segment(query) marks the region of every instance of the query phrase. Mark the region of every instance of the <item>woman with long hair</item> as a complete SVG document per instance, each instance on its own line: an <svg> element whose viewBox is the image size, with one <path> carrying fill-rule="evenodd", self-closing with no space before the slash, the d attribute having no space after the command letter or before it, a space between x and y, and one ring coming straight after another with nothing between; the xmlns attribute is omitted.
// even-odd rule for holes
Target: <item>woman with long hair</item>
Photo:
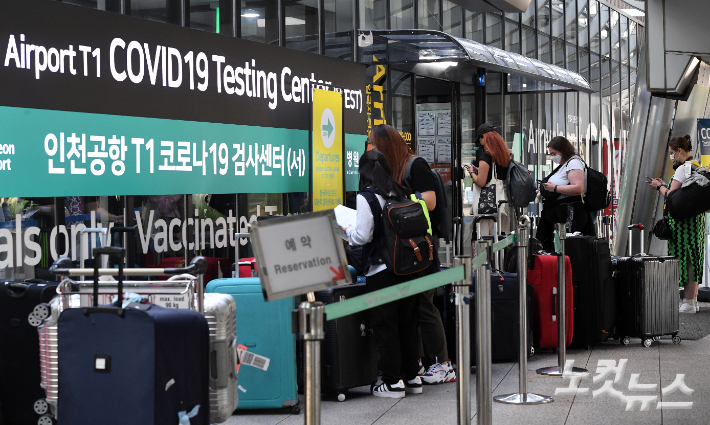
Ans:
<svg viewBox="0 0 710 425"><path fill-rule="evenodd" d="M383 251L385 247L381 216L386 197L404 200L408 198L411 192L399 184L392 176L385 155L376 151L367 151L360 159L359 169L360 175L360 192L357 196L357 217L355 226L343 227L348 241L352 245L364 245L363 258L367 289L369 293L413 279L415 275L400 276L388 269L383 260ZM379 367L383 374L381 383L373 384L371 388L372 394L379 397L398 398L404 397L405 393L422 394L422 382L418 374L419 341L418 334L419 296L412 296L371 309L371 323L380 354Z"/></svg>
<svg viewBox="0 0 710 425"><path fill-rule="evenodd" d="M436 186L434 177L428 164L423 158L416 157L411 149L405 142L399 133L394 127L387 125L376 125L371 131L369 140L373 149L382 153L386 159L395 181L421 194L430 213L433 228L438 216L436 205ZM421 354L423 362L419 372L425 384L436 384L456 381L455 372L449 360L445 332L439 311L433 303L434 289L422 293L419 297L419 324L421 339ZM440 270L439 257L435 254L433 263L427 272L435 272ZM438 238L449 236L433 234L438 253ZM410 175L405 179L405 171L411 159Z"/></svg>
<svg viewBox="0 0 710 425"><path fill-rule="evenodd" d="M679 285L684 287L685 295L679 307L679 313L694 313L700 309L697 300L699 286L698 282L702 280L704 268L704 253L705 217L703 214L684 220L675 220L669 214L668 219L672 234L668 242L668 254L679 259ZM669 144L669 152L675 173L669 185L658 177L649 182L651 186L660 192L662 196L667 197L669 193L680 188L682 184L691 174L691 164L687 163L694 158L691 153L692 143L689 134L682 137L674 137Z"/></svg>
<svg viewBox="0 0 710 425"><path fill-rule="evenodd" d="M478 188L482 188L489 184L494 177L502 181L507 180L507 172L511 157L511 153L502 137L497 133L492 125L486 123L478 127L477 136L483 150L480 158L479 167L469 164L468 170L473 182ZM509 220L510 210L507 204L503 204L501 214L501 223L499 223L499 233L509 231ZM477 235L479 237L493 234L494 228L490 221L482 221L480 227L482 235ZM474 205L474 214L478 215L477 205Z"/></svg>
<svg viewBox="0 0 710 425"><path fill-rule="evenodd" d="M593 236L595 232L592 219L582 203L581 197L586 191L585 183L586 163L577 155L573 145L564 136L556 136L548 143L548 148L553 164L559 164L551 174L544 179L540 189L543 196L543 206L536 236L547 252L553 252L553 235L555 223L566 223L567 232L579 232L585 235Z"/></svg>

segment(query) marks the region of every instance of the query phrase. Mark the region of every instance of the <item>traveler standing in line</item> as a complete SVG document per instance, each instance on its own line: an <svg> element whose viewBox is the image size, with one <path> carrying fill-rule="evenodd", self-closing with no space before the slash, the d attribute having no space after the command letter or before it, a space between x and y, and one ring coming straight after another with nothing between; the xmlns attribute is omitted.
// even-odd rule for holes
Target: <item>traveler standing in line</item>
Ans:
<svg viewBox="0 0 710 425"><path fill-rule="evenodd" d="M668 241L668 254L679 259L679 285L684 287L686 297L680 302L679 313L694 313L700 310L697 301L699 283L703 276L704 254L705 214L701 214L685 220L675 220L668 214L668 220L672 233L671 237ZM671 191L681 188L682 184L691 174L691 165L685 161L691 161L693 157L691 153L692 143L689 135L673 138L669 144L670 159L673 163L675 173L669 185L657 177L648 183L659 192L665 199Z"/></svg>
<svg viewBox="0 0 710 425"><path fill-rule="evenodd" d="M435 289L419 294L419 327L421 339L421 356L428 365L428 369L422 364L419 371L422 381L426 384L438 384L448 382L454 382L456 378L455 372L449 360L445 331L439 311L433 301ZM386 158L395 180L402 184L408 161L415 155L396 129L388 125L377 125L372 129L369 140L373 149L381 152ZM414 160L411 166L409 185L412 190L420 192L432 217L436 217L436 188L434 178L428 163L422 157ZM436 272L440 270L438 255L434 255L435 260L428 272ZM434 234L434 240L436 245L441 235Z"/></svg>
<svg viewBox="0 0 710 425"><path fill-rule="evenodd" d="M585 235L595 236L594 226L591 216L584 206L581 197L586 191L586 166L584 162L576 153L572 144L564 136L555 136L547 146L553 163L559 165L551 174L543 179L540 190L543 196L543 206L536 236L547 252L554 252L553 235L555 223L566 223L567 232L579 232Z"/></svg>
<svg viewBox="0 0 710 425"><path fill-rule="evenodd" d="M498 180L505 181L507 177L507 172L511 157L511 153L502 137L497 133L491 124L483 123L477 130L477 137L483 149L480 159L479 168L469 163L469 174L472 178L475 185L482 188L489 184L495 175ZM509 232L509 220L510 210L508 204L503 204L501 214L501 223L499 223L499 234L503 232ZM482 234L477 237L493 235L494 227L490 220L481 222L480 228ZM474 205L474 213L478 216L477 205ZM502 200L496 198L496 202Z"/></svg>
<svg viewBox="0 0 710 425"><path fill-rule="evenodd" d="M384 154L376 151L368 151L361 157L359 166L360 180L360 192L357 196L357 216L355 226L343 227L349 244L359 246L363 245L363 257L367 291L370 292L411 280L414 276L410 275L404 276L396 274L385 265L381 255L385 245L381 215L385 202L383 195L403 200L408 199L410 192L393 179ZM376 307L371 310L371 323L380 355L379 365L382 372L382 383L372 384L371 393L377 397L404 398L405 393L422 394L422 382L418 374L418 343L417 325L419 305L419 296L412 296ZM380 208L375 207L377 202Z"/></svg>

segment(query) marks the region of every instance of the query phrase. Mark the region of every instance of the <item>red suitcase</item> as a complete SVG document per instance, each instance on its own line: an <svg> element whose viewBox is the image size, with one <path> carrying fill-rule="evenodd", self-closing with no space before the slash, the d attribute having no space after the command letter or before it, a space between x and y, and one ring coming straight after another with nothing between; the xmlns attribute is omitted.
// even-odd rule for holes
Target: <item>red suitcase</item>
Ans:
<svg viewBox="0 0 710 425"><path fill-rule="evenodd" d="M534 255L533 268L529 269L527 275L528 283L533 286L535 296L533 322L533 345L537 348L558 348L558 328L556 303L557 299L557 256L551 255ZM573 336L573 283L571 263L567 256L565 261L566 335L566 347L571 344Z"/></svg>
<svg viewBox="0 0 710 425"><path fill-rule="evenodd" d="M255 257L250 257L246 258L239 258L239 276L237 276L241 278L252 277L258 277L258 272L256 268L256 262Z"/></svg>

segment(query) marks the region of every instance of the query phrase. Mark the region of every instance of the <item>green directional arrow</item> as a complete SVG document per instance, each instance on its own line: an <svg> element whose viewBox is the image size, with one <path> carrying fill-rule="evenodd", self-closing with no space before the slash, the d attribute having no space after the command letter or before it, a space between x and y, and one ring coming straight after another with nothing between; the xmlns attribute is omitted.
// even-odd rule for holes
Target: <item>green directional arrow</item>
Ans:
<svg viewBox="0 0 710 425"><path fill-rule="evenodd" d="M327 132L329 138L334 128L329 119L328 118L327 123L328 124L322 125L322 130L326 132Z"/></svg>

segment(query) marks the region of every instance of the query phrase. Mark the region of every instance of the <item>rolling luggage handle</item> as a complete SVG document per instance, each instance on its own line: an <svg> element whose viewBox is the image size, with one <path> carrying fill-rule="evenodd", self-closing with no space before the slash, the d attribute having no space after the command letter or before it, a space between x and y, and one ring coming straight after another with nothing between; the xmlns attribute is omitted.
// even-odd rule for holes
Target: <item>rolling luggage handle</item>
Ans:
<svg viewBox="0 0 710 425"><path fill-rule="evenodd" d="M189 274L203 275L207 268L207 261L203 256L198 256L193 258L188 266L180 268L130 268L124 270L124 276L155 276ZM86 268L72 268L72 263L70 259L66 257L61 257L53 263L49 270L51 274L62 276L77 276L93 274L94 270ZM117 269L113 268L100 268L98 272L101 277L105 275L112 276L117 275Z"/></svg>
<svg viewBox="0 0 710 425"><path fill-rule="evenodd" d="M629 233L628 246L629 244L629 256L633 258L632 243L632 229L637 228L640 230L640 240L641 248L639 254L641 256L645 255L644 250L644 227L642 223L638 223L627 226Z"/></svg>
<svg viewBox="0 0 710 425"><path fill-rule="evenodd" d="M134 235L136 230L136 226L115 226L110 228L110 233L111 239L110 237L111 242L108 244L110 245L113 239L113 236L117 233L123 234L125 237L125 234L129 233ZM125 240L123 246L126 248L126 255L124 258L126 265L126 267L130 267L132 262L131 255L131 250L128 249L128 245Z"/></svg>
<svg viewBox="0 0 710 425"><path fill-rule="evenodd" d="M86 307L82 308L83 313L87 316L92 313L99 313L99 312L116 314L120 317L124 317L125 310L122 308L123 294L123 282L124 276L123 261L118 262L118 300L119 308L105 307L98 307L99 291L99 271L103 255L118 255L122 260L125 255L125 248L103 247L100 248L95 248L93 252L94 256L94 285L92 307Z"/></svg>

